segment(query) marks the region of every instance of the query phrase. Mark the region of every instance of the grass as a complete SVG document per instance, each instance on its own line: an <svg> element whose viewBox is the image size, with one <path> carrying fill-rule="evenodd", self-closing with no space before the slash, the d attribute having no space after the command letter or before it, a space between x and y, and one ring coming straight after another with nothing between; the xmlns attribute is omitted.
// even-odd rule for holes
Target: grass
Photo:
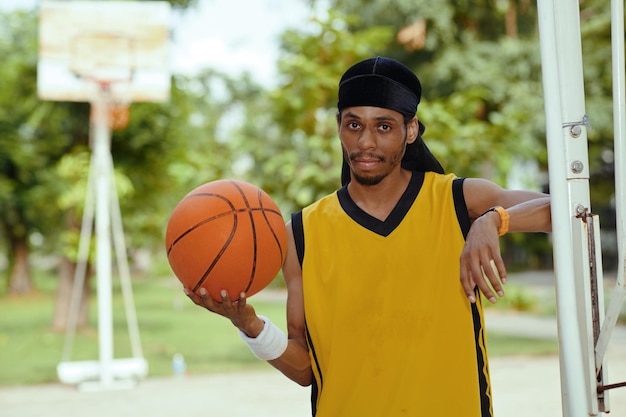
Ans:
<svg viewBox="0 0 626 417"><path fill-rule="evenodd" d="M488 331L487 340L489 357L520 355L535 356L558 354L558 345L556 340L552 339L521 337L501 334L493 331Z"/></svg>
<svg viewBox="0 0 626 417"><path fill-rule="evenodd" d="M133 291L141 335L143 353L149 365L149 377L172 375L172 359L175 354L182 354L186 361L188 373L198 374L272 368L268 364L255 358L241 341L236 330L227 319L207 312L188 301L175 278L153 278L141 277L133 280ZM0 292L0 386L46 383L58 381L55 366L61 361L65 334L51 331L50 326L54 310L56 278L48 274L37 273L35 282L39 292L28 297L10 297ZM520 354L533 355L556 354L558 347L556 341L506 336L489 331L488 338L490 356ZM98 335L96 317L97 299L91 300L90 327L76 334L70 361L98 360ZM114 322L115 358L131 357L130 345L120 290L114 287ZM280 302L265 301L260 299L253 302L257 313L267 315L280 327L285 329L284 305Z"/></svg>

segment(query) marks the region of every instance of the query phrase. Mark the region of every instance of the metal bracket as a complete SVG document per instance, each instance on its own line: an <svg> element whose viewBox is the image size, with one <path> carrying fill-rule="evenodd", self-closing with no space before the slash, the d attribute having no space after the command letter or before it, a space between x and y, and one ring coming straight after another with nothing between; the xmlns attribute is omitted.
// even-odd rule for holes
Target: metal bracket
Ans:
<svg viewBox="0 0 626 417"><path fill-rule="evenodd" d="M589 117L586 113L581 120L582 121L572 122L567 122L562 124L563 129L564 128L569 127L571 137L576 138L580 137L582 131L580 126L584 126L586 127L590 126Z"/></svg>

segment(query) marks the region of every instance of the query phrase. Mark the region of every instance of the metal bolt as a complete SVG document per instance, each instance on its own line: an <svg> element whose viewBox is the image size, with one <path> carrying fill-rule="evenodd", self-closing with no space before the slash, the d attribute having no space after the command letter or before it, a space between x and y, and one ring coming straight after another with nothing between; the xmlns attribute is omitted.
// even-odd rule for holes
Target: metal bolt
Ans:
<svg viewBox="0 0 626 417"><path fill-rule="evenodd" d="M573 138L579 138L582 132L582 128L579 126L581 125L575 125L570 127L570 136Z"/></svg>
<svg viewBox="0 0 626 417"><path fill-rule="evenodd" d="M584 214L586 210L584 206L581 204L577 204L575 209L577 214L580 215Z"/></svg>
<svg viewBox="0 0 626 417"><path fill-rule="evenodd" d="M580 174L583 170L584 169L584 165L581 160L576 160L571 163L571 171L576 174Z"/></svg>

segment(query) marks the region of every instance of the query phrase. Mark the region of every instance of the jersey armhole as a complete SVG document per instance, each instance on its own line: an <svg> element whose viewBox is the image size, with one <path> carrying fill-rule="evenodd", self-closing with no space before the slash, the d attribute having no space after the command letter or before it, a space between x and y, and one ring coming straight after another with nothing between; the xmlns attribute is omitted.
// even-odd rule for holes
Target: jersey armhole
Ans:
<svg viewBox="0 0 626 417"><path fill-rule="evenodd" d="M463 189L463 183L465 178L460 177L453 180L452 186L452 190L455 209L458 222L464 237L466 238L470 228L471 223L464 196Z"/></svg>
<svg viewBox="0 0 626 417"><path fill-rule="evenodd" d="M304 255L304 236L302 215L302 211L298 211L300 212L293 213L291 217L291 225L294 237L295 247L296 245L296 251L301 268L302 266Z"/></svg>

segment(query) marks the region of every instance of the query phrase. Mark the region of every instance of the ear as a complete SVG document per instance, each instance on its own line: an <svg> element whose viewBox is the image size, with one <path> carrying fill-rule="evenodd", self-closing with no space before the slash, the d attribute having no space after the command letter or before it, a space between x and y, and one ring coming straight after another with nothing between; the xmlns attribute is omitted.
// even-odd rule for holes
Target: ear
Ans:
<svg viewBox="0 0 626 417"><path fill-rule="evenodd" d="M406 138L407 136L407 143L409 144L413 143L417 139L419 131L419 126L417 117L413 117L413 119L406 125L407 133Z"/></svg>

